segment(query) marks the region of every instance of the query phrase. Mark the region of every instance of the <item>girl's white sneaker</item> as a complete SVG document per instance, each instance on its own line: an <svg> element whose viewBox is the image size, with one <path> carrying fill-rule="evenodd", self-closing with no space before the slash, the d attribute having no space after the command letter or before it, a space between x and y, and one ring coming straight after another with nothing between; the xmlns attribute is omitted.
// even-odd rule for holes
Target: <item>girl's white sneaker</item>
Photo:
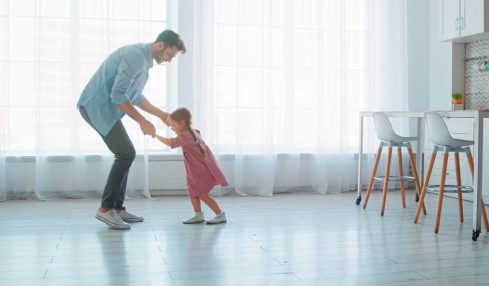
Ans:
<svg viewBox="0 0 489 286"><path fill-rule="evenodd" d="M192 217L181 222L184 224L194 224L203 223L205 221L203 213L196 213L195 216Z"/></svg>
<svg viewBox="0 0 489 286"><path fill-rule="evenodd" d="M213 219L206 221L207 224L218 224L225 223L227 222L225 212L221 212L221 213L216 215Z"/></svg>

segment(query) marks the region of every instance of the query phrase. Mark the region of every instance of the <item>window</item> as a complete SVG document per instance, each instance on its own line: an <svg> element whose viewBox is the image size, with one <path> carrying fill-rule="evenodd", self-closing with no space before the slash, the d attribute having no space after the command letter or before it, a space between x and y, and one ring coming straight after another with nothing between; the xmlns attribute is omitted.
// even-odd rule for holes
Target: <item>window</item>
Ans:
<svg viewBox="0 0 489 286"><path fill-rule="evenodd" d="M213 93L206 96L213 96L212 108L216 121L212 123L217 129L213 142L221 152L233 152L237 148L250 152L262 149L264 145L271 146L275 152L315 152L319 151L334 152L356 151L358 140L357 130L358 113L364 105L366 90L365 75L366 71L367 13L367 1L357 0L316 1L306 0L283 1L279 0L216 0L209 21L214 38L211 44L214 49L212 65Z"/></svg>
<svg viewBox="0 0 489 286"><path fill-rule="evenodd" d="M167 26L167 2L163 0L82 0L78 1L54 0L5 0L0 3L0 40L1 110L6 121L4 133L7 139L3 149L9 154L32 154L39 152L58 154L95 153L106 152L106 148L98 135L81 118L76 108L78 98L86 83L102 62L112 51L123 45L139 42L152 42ZM150 79L143 94L154 104L160 107L166 107L166 68L156 65L150 71ZM163 149L162 145L150 140L145 143L138 126L131 122L127 122L126 127L137 149Z"/></svg>

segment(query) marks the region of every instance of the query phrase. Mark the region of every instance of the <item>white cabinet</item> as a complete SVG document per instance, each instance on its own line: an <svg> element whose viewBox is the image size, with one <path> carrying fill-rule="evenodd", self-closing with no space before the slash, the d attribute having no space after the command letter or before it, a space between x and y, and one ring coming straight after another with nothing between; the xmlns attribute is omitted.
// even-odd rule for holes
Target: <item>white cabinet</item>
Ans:
<svg viewBox="0 0 489 286"><path fill-rule="evenodd" d="M441 13L440 14L440 40L444 41L445 40L455 39L460 37L459 23L460 13L460 0L439 0Z"/></svg>
<svg viewBox="0 0 489 286"><path fill-rule="evenodd" d="M488 23L489 21L485 18L489 18L489 14L484 12L487 12L489 5L489 1L483 0L461 0L460 11L460 25L461 27L460 32L461 32L460 36L465 37L475 35L482 33L489 32Z"/></svg>
<svg viewBox="0 0 489 286"><path fill-rule="evenodd" d="M481 39L489 37L489 0L439 0L440 12L440 40L444 41L467 42Z"/></svg>

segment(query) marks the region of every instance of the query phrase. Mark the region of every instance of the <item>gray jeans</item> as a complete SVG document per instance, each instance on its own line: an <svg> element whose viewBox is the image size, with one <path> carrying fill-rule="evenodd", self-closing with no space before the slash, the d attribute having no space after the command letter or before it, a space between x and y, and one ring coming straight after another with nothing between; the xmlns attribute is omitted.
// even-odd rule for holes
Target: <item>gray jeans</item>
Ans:
<svg viewBox="0 0 489 286"><path fill-rule="evenodd" d="M136 155L134 147L120 119L105 137L99 133L99 134L109 149L114 155L115 158L108 177L102 198L101 207L104 208L111 208L122 209L124 204L128 174L132 163ZM89 125L93 127L93 126L84 107L80 107L80 114Z"/></svg>

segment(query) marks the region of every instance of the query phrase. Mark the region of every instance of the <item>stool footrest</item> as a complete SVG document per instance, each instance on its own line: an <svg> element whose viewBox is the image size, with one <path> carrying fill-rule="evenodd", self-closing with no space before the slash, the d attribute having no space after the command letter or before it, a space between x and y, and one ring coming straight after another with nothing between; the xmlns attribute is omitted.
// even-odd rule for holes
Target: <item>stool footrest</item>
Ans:
<svg viewBox="0 0 489 286"><path fill-rule="evenodd" d="M445 185L444 188L444 192L447 193L456 193L460 191L460 192L465 193L469 193L473 192L473 188L469 186L465 186L449 185ZM440 185L429 185L427 188L428 191L437 192L439 191Z"/></svg>
<svg viewBox="0 0 489 286"><path fill-rule="evenodd" d="M389 181L414 181L414 177L410 176L390 176L388 177ZM380 181L384 181L385 180L385 176L377 176L373 178L375 179L374 180Z"/></svg>

